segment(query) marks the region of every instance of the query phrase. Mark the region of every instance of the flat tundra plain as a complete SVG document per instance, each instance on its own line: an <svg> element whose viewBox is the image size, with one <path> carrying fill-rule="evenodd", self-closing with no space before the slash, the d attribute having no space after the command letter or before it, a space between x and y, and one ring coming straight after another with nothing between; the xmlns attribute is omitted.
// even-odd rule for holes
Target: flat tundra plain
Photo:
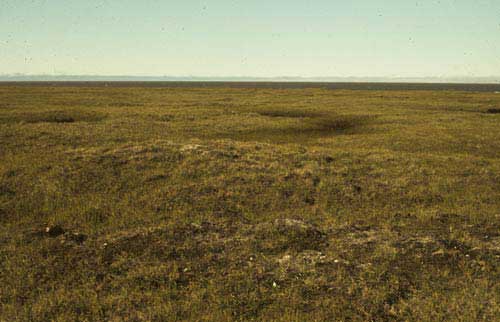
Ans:
<svg viewBox="0 0 500 322"><path fill-rule="evenodd" d="M0 321L172 321L176 320L207 321L498 321L500 317L500 116L500 94L489 92L402 90L366 90L229 86L95 86L91 84L49 86L0 86Z"/></svg>

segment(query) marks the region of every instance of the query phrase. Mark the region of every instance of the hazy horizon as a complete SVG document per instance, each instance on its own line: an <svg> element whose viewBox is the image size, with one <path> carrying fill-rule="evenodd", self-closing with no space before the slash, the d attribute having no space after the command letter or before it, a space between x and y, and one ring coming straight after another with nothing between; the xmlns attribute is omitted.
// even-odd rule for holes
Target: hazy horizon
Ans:
<svg viewBox="0 0 500 322"><path fill-rule="evenodd" d="M85 82L119 82L123 81L128 82L230 82L300 82L323 83L404 83L467 84L500 84L500 77L491 76L487 77L469 77L465 76L443 77L371 77L367 76L363 77L337 77L333 76L313 77L288 76L264 77L240 76L201 76L191 75L185 76L163 75L71 75L67 74L53 75L48 74L42 75L16 74L5 75L0 74L0 82L10 82L8 81L23 82L39 81L46 82L58 81L65 82L76 82L80 81Z"/></svg>

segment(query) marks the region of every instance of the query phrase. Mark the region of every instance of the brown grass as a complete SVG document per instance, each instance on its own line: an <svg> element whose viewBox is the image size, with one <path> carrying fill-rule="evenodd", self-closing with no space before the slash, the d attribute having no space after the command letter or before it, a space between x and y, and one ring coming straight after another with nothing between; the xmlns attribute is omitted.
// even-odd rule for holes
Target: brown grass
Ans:
<svg viewBox="0 0 500 322"><path fill-rule="evenodd" d="M500 313L500 128L496 117L483 112L500 103L500 96L491 93L411 91L356 91L313 89L232 88L36 87L0 87L0 320L10 321L152 321L199 320L226 321L496 321Z"/></svg>

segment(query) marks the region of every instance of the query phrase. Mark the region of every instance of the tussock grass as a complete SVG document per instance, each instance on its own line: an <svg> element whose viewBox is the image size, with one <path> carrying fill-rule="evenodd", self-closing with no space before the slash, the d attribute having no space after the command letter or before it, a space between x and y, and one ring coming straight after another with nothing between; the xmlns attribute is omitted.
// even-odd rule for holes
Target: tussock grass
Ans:
<svg viewBox="0 0 500 322"><path fill-rule="evenodd" d="M180 88L0 87L0 320L48 321L94 320L335 321L493 321L498 318L500 297L500 129L497 118L483 112L500 103L500 96L490 93L366 91L308 89Z"/></svg>

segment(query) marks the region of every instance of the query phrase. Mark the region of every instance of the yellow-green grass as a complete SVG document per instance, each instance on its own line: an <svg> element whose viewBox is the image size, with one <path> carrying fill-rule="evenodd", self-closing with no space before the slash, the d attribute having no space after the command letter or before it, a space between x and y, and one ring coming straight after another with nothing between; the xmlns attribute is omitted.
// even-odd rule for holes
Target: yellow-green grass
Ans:
<svg viewBox="0 0 500 322"><path fill-rule="evenodd" d="M413 91L361 91L310 89L178 88L34 87L0 86L0 317L1 321L140 320L170 321L174 320L357 321L492 321L500 318L500 115L487 112L500 106L500 94L488 93ZM45 232L46 226L60 225L67 233L56 237Z"/></svg>

